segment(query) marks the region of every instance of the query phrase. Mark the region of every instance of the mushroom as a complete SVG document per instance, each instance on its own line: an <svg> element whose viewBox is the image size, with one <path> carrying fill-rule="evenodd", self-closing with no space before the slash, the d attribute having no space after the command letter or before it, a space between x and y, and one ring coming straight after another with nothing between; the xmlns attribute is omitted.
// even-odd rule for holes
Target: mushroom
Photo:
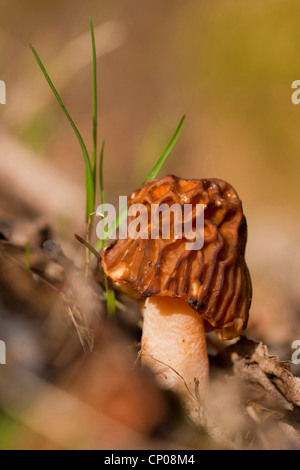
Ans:
<svg viewBox="0 0 300 470"><path fill-rule="evenodd" d="M187 180L170 175L160 179L149 181L139 190L133 192L129 198L128 208L134 204L144 204L149 215L147 227L150 234L151 222L150 212L153 204L168 207L178 203L182 209L185 204L192 204L193 209L192 216L194 222L196 204L204 204L204 244L202 249L186 250L186 240L184 233L181 239L175 236L175 215L171 221L170 238L164 238L160 229L158 237L117 239L102 251L102 263L106 275L122 290L142 300L143 329L142 340L142 361L153 370L162 385L180 395L187 412L192 419L196 420L198 406L195 396L203 398L209 379L209 364L206 345L205 331L215 330L221 340L231 339L238 335L246 328L251 300L251 281L244 257L247 234L246 220L243 214L241 201L232 186L220 179L197 179ZM128 215L128 225L137 216ZM196 383L199 395L195 391Z"/></svg>

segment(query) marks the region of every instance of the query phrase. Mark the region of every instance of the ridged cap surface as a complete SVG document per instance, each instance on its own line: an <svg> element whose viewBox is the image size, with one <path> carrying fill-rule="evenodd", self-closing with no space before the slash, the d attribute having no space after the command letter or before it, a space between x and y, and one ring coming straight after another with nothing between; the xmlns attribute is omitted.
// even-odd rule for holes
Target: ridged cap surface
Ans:
<svg viewBox="0 0 300 470"><path fill-rule="evenodd" d="M150 207L154 204L180 205L189 204L204 204L204 246L198 250L186 250L186 243L191 240L173 238L174 220L171 216L171 239L163 239L160 232L158 239L118 239L102 251L103 270L118 286L132 295L143 298L153 295L167 296L183 299L209 323L221 339L230 339L238 335L247 325L252 292L250 276L244 258L247 235L247 225L242 209L242 204L236 192L230 184L218 179L200 179L187 180L170 175L161 179L148 182L139 190L133 192L129 198L128 205L137 204L144 204L149 214L148 223L149 234L151 226ZM128 217L129 224L135 217Z"/></svg>

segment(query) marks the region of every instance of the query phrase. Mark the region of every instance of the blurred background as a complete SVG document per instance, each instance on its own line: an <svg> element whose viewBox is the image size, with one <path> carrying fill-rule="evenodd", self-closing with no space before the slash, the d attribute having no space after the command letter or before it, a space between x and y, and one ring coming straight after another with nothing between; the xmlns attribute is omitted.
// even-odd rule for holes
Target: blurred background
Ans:
<svg viewBox="0 0 300 470"><path fill-rule="evenodd" d="M252 277L254 295L247 336L268 344L270 353L279 355L281 360L290 360L292 352L291 343L300 338L300 292L299 288L300 262L299 241L300 107L291 103L292 82L300 78L300 3L296 0L270 0L245 2L241 0L164 0L130 0L42 1L2 0L0 24L0 79L5 81L7 89L6 105L0 105L0 220L13 234L11 241L14 246L23 246L28 242L38 244L36 237L47 228L69 258L78 260L78 244L73 235L75 231L84 236L84 165L78 141L40 71L29 47L29 42L36 48L90 150L92 146L92 71L89 16L93 17L98 53L99 116L99 138L105 138L104 181L107 201L116 204L119 195L125 195L139 187L172 135L182 115L186 114L185 125L179 140L160 175L171 173L186 178L216 177L227 180L234 186L242 200L248 223L247 261ZM1 314L0 339L11 345L15 361L26 349L28 358L42 354L43 345L28 329L32 322L28 299L13 285L17 277L7 276L2 263ZM10 411L12 405L7 404L0 425L3 446L18 446L30 426L42 433L32 416L23 420L25 432L15 427ZM8 366L0 366L0 385L5 383ZM11 297L18 295L18 305L11 306ZM48 313L48 303L44 308L43 325ZM158 402L163 410L165 397L159 397ZM50 336L55 343L56 326ZM299 374L299 369L293 365L293 372ZM8 288L16 291L7 296ZM148 426L152 433L155 423Z"/></svg>

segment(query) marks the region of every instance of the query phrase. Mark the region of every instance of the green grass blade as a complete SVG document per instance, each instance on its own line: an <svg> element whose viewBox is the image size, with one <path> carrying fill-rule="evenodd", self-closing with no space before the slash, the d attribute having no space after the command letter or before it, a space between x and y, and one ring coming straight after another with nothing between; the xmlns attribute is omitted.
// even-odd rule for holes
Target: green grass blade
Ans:
<svg viewBox="0 0 300 470"><path fill-rule="evenodd" d="M104 144L104 140L103 140L101 148L100 156L99 173L100 196L100 200L101 204L104 204L105 202L104 186L103 181L103 162ZM108 239L115 229L117 229L119 225L119 219L124 220L127 214L127 207L126 207L117 215L115 220L111 227L108 230L105 238ZM104 246L106 245L106 241L103 236L103 239L97 241L94 248L99 251Z"/></svg>
<svg viewBox="0 0 300 470"><path fill-rule="evenodd" d="M98 100L97 87L97 65L96 48L94 30L92 19L90 16L90 21L91 37L92 43L93 65L93 143L92 166L92 170L94 177L94 183L96 187L96 170L97 148L97 138L98 120L97 116L98 112L97 98Z"/></svg>
<svg viewBox="0 0 300 470"><path fill-rule="evenodd" d="M144 183L151 180L155 178L165 162L171 151L175 145L181 132L185 119L185 114L181 119L179 124L174 134L171 139L166 148L144 181Z"/></svg>
<svg viewBox="0 0 300 470"><path fill-rule="evenodd" d="M104 191L103 174L103 162L104 150L105 140L103 139L101 147L100 155L99 172L99 176L100 194L100 200L101 204L105 204L105 195Z"/></svg>
<svg viewBox="0 0 300 470"><path fill-rule="evenodd" d="M88 222L89 216L94 210L95 193L95 189L94 178L88 152L81 135L79 131L66 108L62 101L62 100L53 83L48 74L39 56L33 46L29 45L43 74L56 98L59 104L71 125L77 137L82 150L85 163L86 175L86 222Z"/></svg>
<svg viewBox="0 0 300 470"><path fill-rule="evenodd" d="M106 293L107 302L107 306L108 316L112 316L115 315L116 307L116 301L115 294L114 290L111 290L109 286L109 281L104 273L104 278Z"/></svg>
<svg viewBox="0 0 300 470"><path fill-rule="evenodd" d="M107 307L108 315L111 316L115 314L116 304L115 294L114 290L110 288L108 280L104 272L105 289L106 291ZM103 166L104 146L105 142L103 139L100 152L99 173L100 197L101 206L105 204L105 196L103 178ZM107 238L104 239L104 233L102 233L102 240L97 240L101 243L98 249L105 247L107 243Z"/></svg>
<svg viewBox="0 0 300 470"><path fill-rule="evenodd" d="M155 178L165 162L171 151L175 145L181 132L185 119L185 114L181 119L178 126L169 143L148 175L145 180L144 183L151 180ZM127 214L127 208L124 208L117 216L114 223L108 230L107 235L108 239L115 229L117 229L122 221L126 218ZM101 249L101 240L98 240L95 245L95 249L97 250Z"/></svg>
<svg viewBox="0 0 300 470"><path fill-rule="evenodd" d="M124 207L118 215L117 215L115 220L113 224L108 228L107 235L108 240L113 232L114 233L118 228L121 222L127 217L128 209L127 207Z"/></svg>
<svg viewBox="0 0 300 470"><path fill-rule="evenodd" d="M99 172L99 177L100 197L100 201L101 205L104 205L105 203L105 196L103 178L103 162L104 150L105 140L103 140L102 143L100 153ZM103 248L105 245L104 234L102 234L102 238L103 239L99 240L100 244L100 248Z"/></svg>

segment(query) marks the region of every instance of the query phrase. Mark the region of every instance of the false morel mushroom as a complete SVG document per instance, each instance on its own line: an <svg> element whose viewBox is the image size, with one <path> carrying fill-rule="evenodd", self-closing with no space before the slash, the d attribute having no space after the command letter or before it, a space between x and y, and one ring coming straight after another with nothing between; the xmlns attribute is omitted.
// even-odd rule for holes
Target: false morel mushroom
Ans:
<svg viewBox="0 0 300 470"><path fill-rule="evenodd" d="M208 383L209 367L206 345L205 332L214 329L220 339L224 340L233 338L238 335L246 328L251 300L251 281L244 257L247 234L247 227L240 199L230 184L218 179L195 179L187 180L170 175L159 180L149 181L139 190L132 193L128 202L128 208L136 204L144 206L148 214L147 223L147 237L140 237L118 239L102 251L102 260L105 273L121 289L143 301L142 314L144 319L142 341L142 362L150 366L164 387L173 390L181 396L188 414L193 418L195 407L195 382L201 399ZM157 206L170 209L175 203L182 208L189 203L192 208L192 225L195 226L196 206L202 204L204 209L204 242L202 248L187 249L187 240L183 232L181 239L175 233L175 216L171 217L169 209L170 236L166 238L160 227L155 237L151 237L151 209ZM138 216L128 214L128 224Z"/></svg>

